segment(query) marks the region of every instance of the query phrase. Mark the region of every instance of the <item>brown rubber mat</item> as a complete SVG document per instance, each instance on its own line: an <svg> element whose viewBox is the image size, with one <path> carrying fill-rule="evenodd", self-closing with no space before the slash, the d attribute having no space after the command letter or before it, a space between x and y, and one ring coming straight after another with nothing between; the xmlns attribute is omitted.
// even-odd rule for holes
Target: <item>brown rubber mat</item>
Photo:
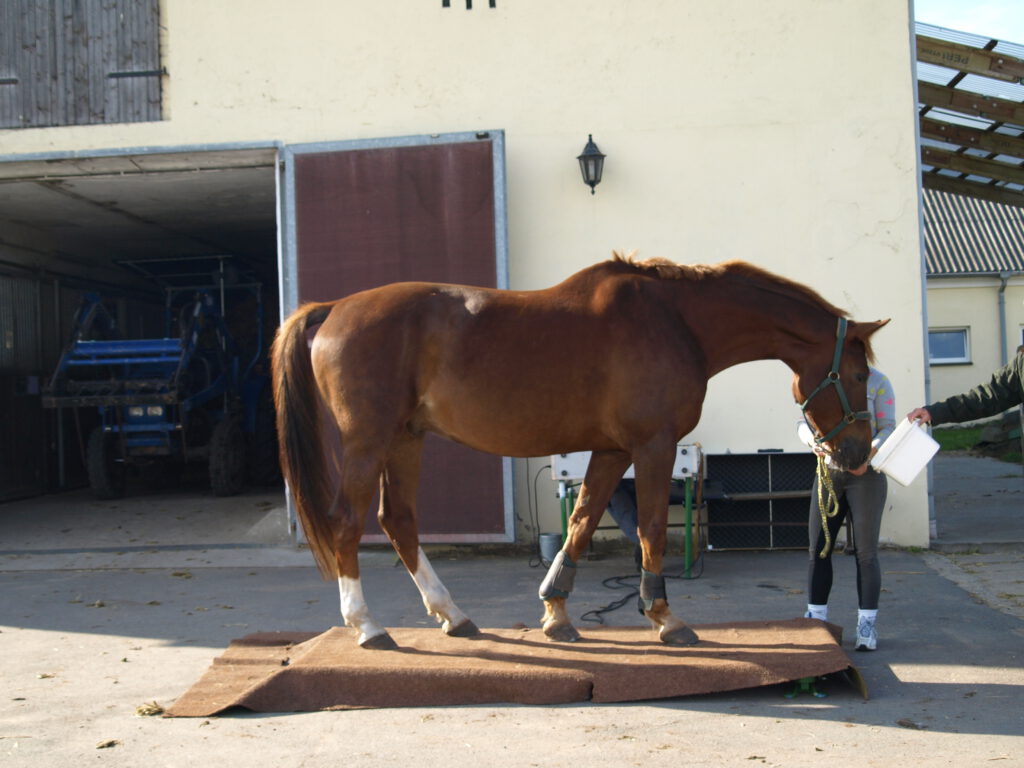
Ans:
<svg viewBox="0 0 1024 768"><path fill-rule="evenodd" d="M701 642L688 647L670 647L660 643L648 627L583 628L583 640L570 644L548 642L539 629L488 629L471 638L450 638L435 628L389 629L398 650L368 650L358 647L351 629L335 628L321 634L283 632L254 634L232 642L201 679L168 710L170 716L209 716L237 706L259 712L285 712L374 707L429 706L507 703L548 704L582 701L621 702L658 699L763 686L846 671L866 695L855 669L839 644L839 628L812 620L796 620L695 626Z"/></svg>

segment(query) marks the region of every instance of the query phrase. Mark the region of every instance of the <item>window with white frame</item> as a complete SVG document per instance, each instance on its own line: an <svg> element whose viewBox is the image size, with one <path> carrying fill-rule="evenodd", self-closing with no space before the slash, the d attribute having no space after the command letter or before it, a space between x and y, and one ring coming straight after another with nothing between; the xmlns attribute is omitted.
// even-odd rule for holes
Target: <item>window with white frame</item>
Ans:
<svg viewBox="0 0 1024 768"><path fill-rule="evenodd" d="M928 336L929 364L962 364L971 362L969 343L968 328L963 327L959 328L947 328L929 329Z"/></svg>

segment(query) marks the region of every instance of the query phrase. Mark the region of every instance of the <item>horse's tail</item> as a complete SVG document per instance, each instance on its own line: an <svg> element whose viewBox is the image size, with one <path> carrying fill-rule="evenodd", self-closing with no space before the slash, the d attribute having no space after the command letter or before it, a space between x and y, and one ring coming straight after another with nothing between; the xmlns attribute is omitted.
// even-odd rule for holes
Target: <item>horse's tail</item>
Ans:
<svg viewBox="0 0 1024 768"><path fill-rule="evenodd" d="M310 303L302 306L283 322L277 333L272 349L273 392L276 409L281 469L293 496L298 516L311 550L322 575L327 578L337 574L337 566L333 554L333 535L329 517L333 494L324 454L320 413L320 398L314 377L307 341L307 330L324 320L334 305L333 303Z"/></svg>

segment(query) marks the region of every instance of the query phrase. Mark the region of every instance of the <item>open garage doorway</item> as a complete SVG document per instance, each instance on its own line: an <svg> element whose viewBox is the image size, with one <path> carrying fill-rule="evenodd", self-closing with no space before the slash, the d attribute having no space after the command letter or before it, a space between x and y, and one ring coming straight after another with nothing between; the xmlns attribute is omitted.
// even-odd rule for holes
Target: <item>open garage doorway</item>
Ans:
<svg viewBox="0 0 1024 768"><path fill-rule="evenodd" d="M123 336L150 339L176 333L181 317L169 318L168 285L217 284L214 271L221 272L220 286L231 282L258 285L263 320L232 318L230 304L223 302L225 322L241 337L249 336L258 321L263 355L278 321L278 219L277 146L259 145L113 150L88 154L0 157L0 421L12 428L0 431L0 501L80 489L88 484L87 442L98 421L96 407L41 407L71 333L76 312L90 293L98 297ZM146 484L130 486L141 478L128 477L127 493L146 494ZM250 343L245 364L265 365Z"/></svg>

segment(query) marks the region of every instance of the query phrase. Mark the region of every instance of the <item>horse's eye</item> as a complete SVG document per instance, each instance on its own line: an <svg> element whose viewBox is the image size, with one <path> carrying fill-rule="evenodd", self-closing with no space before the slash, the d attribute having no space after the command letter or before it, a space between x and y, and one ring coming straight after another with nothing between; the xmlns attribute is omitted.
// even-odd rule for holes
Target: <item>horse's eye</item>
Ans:
<svg viewBox="0 0 1024 768"><path fill-rule="evenodd" d="M864 373L859 373L855 375L855 379L860 383L865 383L868 378L868 374Z"/></svg>

